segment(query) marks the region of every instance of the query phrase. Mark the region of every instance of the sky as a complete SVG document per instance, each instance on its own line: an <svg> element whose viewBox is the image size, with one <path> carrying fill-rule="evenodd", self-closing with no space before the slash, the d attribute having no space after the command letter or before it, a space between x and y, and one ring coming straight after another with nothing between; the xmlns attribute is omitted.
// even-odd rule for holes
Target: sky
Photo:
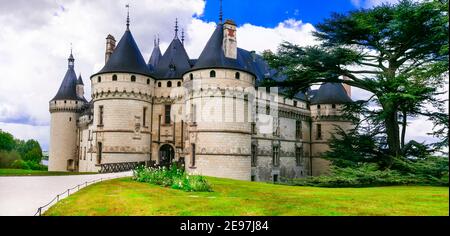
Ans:
<svg viewBox="0 0 450 236"><path fill-rule="evenodd" d="M0 71L2 75L0 79L0 129L11 133L16 137L22 139L37 139L45 150L49 150L50 118L48 103L55 95L67 69L67 61L72 43L75 60L75 71L83 76L86 93L89 100L90 88L89 76L100 70L104 64L105 37L111 33L118 41L125 30L126 4L130 4L131 30L146 61L150 56L155 36L159 35L161 42L161 50L164 52L173 37L175 18L178 18L180 27L186 32L186 50L191 58L198 57L214 29L219 17L219 0L77 0L22 0L8 1L0 0ZM395 4L396 0L313 0L223 0L224 18L234 20L238 25L238 47L259 52L268 49L275 51L282 41L289 41L303 46L318 44L311 34L315 29L314 25L325 19L333 12L345 12L361 8L369 8L386 2ZM433 140L425 134L431 131L433 124L419 117L409 125L407 137L418 141ZM362 90L353 89L353 99L361 99L370 96Z"/></svg>

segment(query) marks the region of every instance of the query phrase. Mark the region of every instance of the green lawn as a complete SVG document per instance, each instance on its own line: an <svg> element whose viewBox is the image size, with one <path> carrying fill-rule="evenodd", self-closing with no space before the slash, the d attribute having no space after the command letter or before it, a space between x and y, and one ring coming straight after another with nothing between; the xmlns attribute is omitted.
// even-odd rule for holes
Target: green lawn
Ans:
<svg viewBox="0 0 450 236"><path fill-rule="evenodd" d="M66 215L73 216L126 215L139 216L143 215L160 216L270 216L352 215L449 215L449 187L409 186L360 188L325 188L289 186L214 178L207 177L215 192L199 193L186 192L133 181L129 178L118 179L95 184L83 189L58 203L49 209L44 215L55 216Z"/></svg>
<svg viewBox="0 0 450 236"><path fill-rule="evenodd" d="M94 174L98 174L96 173L88 173L68 172L59 172L39 171L34 170L14 169L0 169L0 176L52 176L71 175L77 175Z"/></svg>

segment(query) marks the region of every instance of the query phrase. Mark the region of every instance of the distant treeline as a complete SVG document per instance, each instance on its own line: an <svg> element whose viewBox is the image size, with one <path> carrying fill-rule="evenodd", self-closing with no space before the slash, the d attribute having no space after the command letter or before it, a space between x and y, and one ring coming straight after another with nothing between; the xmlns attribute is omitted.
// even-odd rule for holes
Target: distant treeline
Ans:
<svg viewBox="0 0 450 236"><path fill-rule="evenodd" d="M12 134L0 130L0 168L30 169L35 170L46 170L46 167L40 164L43 157L41 147L38 141L30 139L26 141L14 138Z"/></svg>

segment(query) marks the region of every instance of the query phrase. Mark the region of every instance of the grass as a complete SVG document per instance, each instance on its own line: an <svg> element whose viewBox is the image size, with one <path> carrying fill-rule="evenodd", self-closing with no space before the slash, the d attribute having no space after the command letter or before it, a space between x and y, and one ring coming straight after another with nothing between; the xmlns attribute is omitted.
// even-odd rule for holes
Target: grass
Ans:
<svg viewBox="0 0 450 236"><path fill-rule="evenodd" d="M81 175L92 174L96 174L98 173L88 172L81 173L77 172L59 172L41 171L35 170L15 169L0 169L0 176L53 176L72 175Z"/></svg>
<svg viewBox="0 0 450 236"><path fill-rule="evenodd" d="M72 216L139 216L143 215L160 216L301 216L305 215L310 216L380 215L449 215L449 187L411 186L361 188L327 188L288 186L207 177L215 192L191 193L134 181L130 178L117 179L92 185L85 188L58 203L44 213L48 216L59 216L63 215Z"/></svg>

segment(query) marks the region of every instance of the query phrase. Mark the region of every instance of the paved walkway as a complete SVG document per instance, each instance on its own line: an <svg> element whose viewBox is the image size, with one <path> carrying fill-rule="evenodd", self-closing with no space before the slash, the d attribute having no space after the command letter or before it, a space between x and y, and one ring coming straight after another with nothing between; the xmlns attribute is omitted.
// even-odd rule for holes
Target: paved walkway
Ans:
<svg viewBox="0 0 450 236"><path fill-rule="evenodd" d="M0 177L0 216L31 216L35 214L38 208L48 203L58 194L62 193L68 189L84 183L102 178L116 178L128 176L132 176L132 171L127 172L107 174L85 175L57 176L35 176L13 177ZM68 195L66 194L60 198L64 198ZM70 192L77 192L77 189Z"/></svg>

